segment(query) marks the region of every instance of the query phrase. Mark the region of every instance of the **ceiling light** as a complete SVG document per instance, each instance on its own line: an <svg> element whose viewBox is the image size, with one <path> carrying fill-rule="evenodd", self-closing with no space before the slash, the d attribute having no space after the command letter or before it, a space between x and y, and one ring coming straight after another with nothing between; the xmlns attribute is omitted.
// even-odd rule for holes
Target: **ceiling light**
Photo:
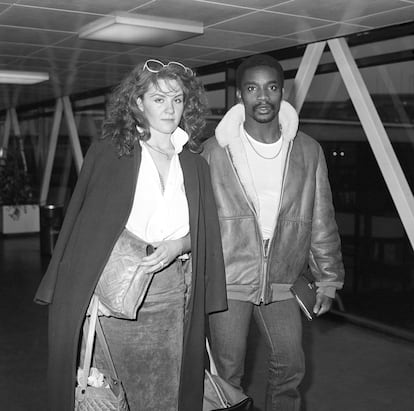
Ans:
<svg viewBox="0 0 414 411"><path fill-rule="evenodd" d="M49 80L49 74L45 72L16 71L14 70L0 70L0 83L5 84L34 84Z"/></svg>
<svg viewBox="0 0 414 411"><path fill-rule="evenodd" d="M142 15L130 13L116 12L109 16L104 17L88 24L82 28L79 33L79 37L83 39L96 40L158 47L163 46L199 35L204 33L203 23L195 21L165 18L148 15Z"/></svg>

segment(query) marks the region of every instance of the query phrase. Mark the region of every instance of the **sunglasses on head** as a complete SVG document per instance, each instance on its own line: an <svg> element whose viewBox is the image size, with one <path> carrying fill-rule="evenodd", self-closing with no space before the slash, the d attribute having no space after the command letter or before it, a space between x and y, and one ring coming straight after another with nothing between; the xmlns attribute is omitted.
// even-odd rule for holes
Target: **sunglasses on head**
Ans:
<svg viewBox="0 0 414 411"><path fill-rule="evenodd" d="M180 70L190 75L194 75L194 73L190 68L185 66L179 62L172 61L166 64L158 60L154 59L150 59L145 62L145 63L143 67L143 70L147 70L152 73L157 73L161 71L162 69L167 68L172 68L178 70Z"/></svg>

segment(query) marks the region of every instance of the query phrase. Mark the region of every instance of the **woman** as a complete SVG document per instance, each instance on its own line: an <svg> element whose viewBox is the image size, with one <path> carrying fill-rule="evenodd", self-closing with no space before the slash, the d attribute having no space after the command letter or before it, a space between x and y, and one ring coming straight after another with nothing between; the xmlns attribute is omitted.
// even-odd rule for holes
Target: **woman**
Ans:
<svg viewBox="0 0 414 411"><path fill-rule="evenodd" d="M78 364L80 332L91 297L117 240L126 229L138 238L155 246L155 252L141 261L146 270L155 274L136 320L127 320L114 317L100 317L119 376L124 385L131 410L201 410L204 372L204 317L206 313L226 309L223 261L217 216L207 164L196 152L198 148L197 140L205 123L204 116L206 109L203 89L192 70L177 62L163 63L157 60L149 60L134 69L112 94L103 128L103 138L92 144L87 154L76 186L49 266L36 295L36 302L49 304L49 383L50 407L52 411L73 411L76 373ZM170 267L179 266L176 258L191 252L192 269L189 277Z"/></svg>

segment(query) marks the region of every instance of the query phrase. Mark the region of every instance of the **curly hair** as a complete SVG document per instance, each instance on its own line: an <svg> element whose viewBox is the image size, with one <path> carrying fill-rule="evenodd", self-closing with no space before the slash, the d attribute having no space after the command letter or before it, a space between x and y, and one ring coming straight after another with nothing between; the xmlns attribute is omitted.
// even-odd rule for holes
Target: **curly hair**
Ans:
<svg viewBox="0 0 414 411"><path fill-rule="evenodd" d="M143 68L146 63L140 63L132 70L114 90L110 97L107 108L106 118L103 123L103 138L110 138L117 149L119 156L130 154L138 140L147 141L150 137L150 131L148 122L143 112L139 109L137 104L138 98L143 96L152 84L157 88L161 79L167 81L176 80L182 88L184 95L184 111L179 126L189 134L189 140L187 144L188 149L194 152L200 152L202 133L205 126L208 112L206 95L200 80L195 76L191 70L182 68L177 65L166 65L159 71L155 73Z"/></svg>

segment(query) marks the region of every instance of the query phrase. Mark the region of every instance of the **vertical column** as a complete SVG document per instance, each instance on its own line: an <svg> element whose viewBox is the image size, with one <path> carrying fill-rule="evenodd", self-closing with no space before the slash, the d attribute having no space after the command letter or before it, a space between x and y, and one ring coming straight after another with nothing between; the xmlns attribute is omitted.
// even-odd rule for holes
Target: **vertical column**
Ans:
<svg viewBox="0 0 414 411"><path fill-rule="evenodd" d="M59 97L56 102L55 111L53 119L53 123L50 137L49 142L49 146L47 155L46 162L41 185L40 194L40 203L41 205L46 203L49 189L51 176L56 149L58 137L62 116L63 108L62 101Z"/></svg>
<svg viewBox="0 0 414 411"><path fill-rule="evenodd" d="M28 169L27 166L26 155L25 155L23 139L21 133L17 115L15 108L12 108L9 110L10 114L13 132L17 142L24 172L27 173Z"/></svg>
<svg viewBox="0 0 414 411"><path fill-rule="evenodd" d="M78 174L79 174L83 161L83 156L82 152L79 138L70 100L68 96L64 96L62 99L63 106L70 139L74 158L75 164Z"/></svg>
<svg viewBox="0 0 414 411"><path fill-rule="evenodd" d="M1 148L3 148L3 150L7 151L10 134L11 126L11 119L10 110L7 110L4 127L4 131Z"/></svg>

